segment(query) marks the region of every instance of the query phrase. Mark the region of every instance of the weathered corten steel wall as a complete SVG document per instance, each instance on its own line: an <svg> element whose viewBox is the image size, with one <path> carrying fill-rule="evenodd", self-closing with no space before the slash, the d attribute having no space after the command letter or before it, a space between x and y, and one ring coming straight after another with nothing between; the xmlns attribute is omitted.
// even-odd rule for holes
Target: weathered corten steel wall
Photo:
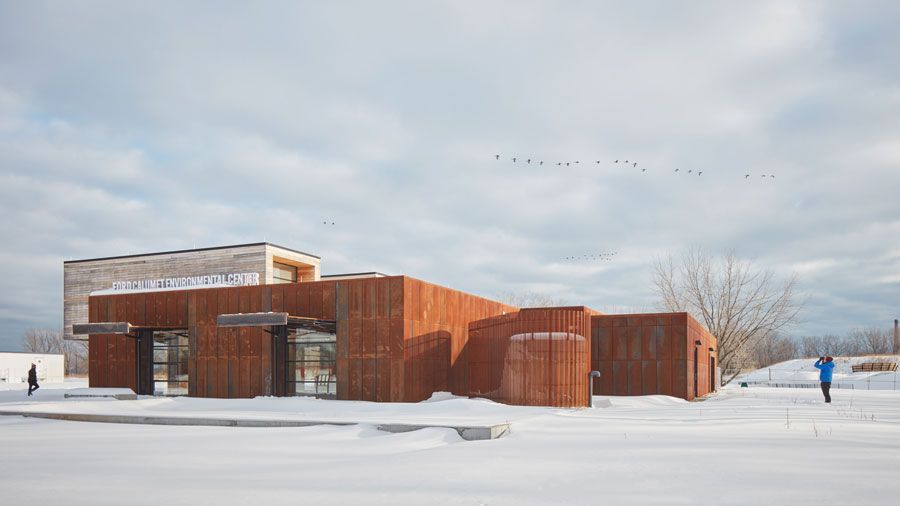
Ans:
<svg viewBox="0 0 900 506"><path fill-rule="evenodd" d="M469 326L469 395L487 398L508 404L568 407L579 407L588 405L588 386L591 316L598 313L585 307L527 309L472 322Z"/></svg>
<svg viewBox="0 0 900 506"><path fill-rule="evenodd" d="M595 393L603 395L642 395L659 394L675 396L690 400L711 392L715 382L710 380L714 372L714 364L710 364L710 357L715 357L717 347L715 338L687 313L658 313L654 314L598 315L592 317L591 368L601 372L601 377L594 382Z"/></svg>
<svg viewBox="0 0 900 506"><path fill-rule="evenodd" d="M89 301L88 314L88 322L129 321L136 324L182 327L187 327L187 295L182 292L157 292L111 296L91 297ZM138 392L137 356L139 352L136 340L128 336L96 334L89 337L89 385L99 387L128 387ZM152 356L144 349L141 358L145 364L152 360Z"/></svg>
<svg viewBox="0 0 900 506"><path fill-rule="evenodd" d="M411 278L404 278L404 338L407 342L406 369L409 390L405 400L415 401L427 398L433 391L448 390L457 395L467 395L469 391L469 322L517 310L517 308L462 292ZM431 372L438 363L447 364L448 372L445 380L440 372ZM449 351L449 362L443 358L444 350Z"/></svg>
<svg viewBox="0 0 900 506"><path fill-rule="evenodd" d="M500 303L403 276L287 284L141 293L90 297L89 322L126 321L139 326L188 329L190 338L189 395L204 397L247 397L283 394L283 388L273 378L284 378L283 361L274 359L271 335L258 328L218 328L215 324L218 314L274 311L336 321L337 398L379 401L417 401L429 397L434 391L449 390L462 396L468 391L466 357L468 321L516 309ZM89 379L91 386L136 388L138 374L135 367L136 339L112 335L90 336Z"/></svg>

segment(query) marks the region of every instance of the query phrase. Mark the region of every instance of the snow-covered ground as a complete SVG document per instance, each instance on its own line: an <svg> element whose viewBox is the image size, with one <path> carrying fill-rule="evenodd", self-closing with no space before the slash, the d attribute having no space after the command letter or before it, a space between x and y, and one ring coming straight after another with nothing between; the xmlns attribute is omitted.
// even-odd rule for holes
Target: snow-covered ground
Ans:
<svg viewBox="0 0 900 506"><path fill-rule="evenodd" d="M137 401L62 400L63 390L47 386L28 402L34 409L135 410L220 413L242 412L247 416L357 416L375 419L416 417L430 419L511 420L511 433L494 441L464 441L451 429L428 429L400 434L383 433L370 425L262 429L250 428L146 426L55 421L11 416L0 417L0 496L5 504L465 504L823 504L896 504L900 486L900 392L839 390L830 406L821 402L821 393L813 389L729 387L705 401L691 403L663 396L597 398L609 407L577 410L504 406L487 401L438 396L430 402L415 404L384 404L293 399L214 400L196 399L145 399ZM0 392L0 410L26 402L23 391Z"/></svg>
<svg viewBox="0 0 900 506"><path fill-rule="evenodd" d="M890 372L852 372L852 365L870 362L889 362L900 363L900 356L894 355L881 356L835 357L834 361L835 366L832 384L832 388L837 389L872 390L900 390L900 371ZM786 361L739 376L733 381L769 386L790 386L812 388L819 388L819 371L813 366L817 359L810 359L806 358Z"/></svg>

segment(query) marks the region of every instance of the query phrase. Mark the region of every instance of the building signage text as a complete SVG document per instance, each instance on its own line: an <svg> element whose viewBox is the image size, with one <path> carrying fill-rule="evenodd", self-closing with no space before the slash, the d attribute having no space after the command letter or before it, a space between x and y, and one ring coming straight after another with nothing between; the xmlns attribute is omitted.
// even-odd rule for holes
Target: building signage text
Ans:
<svg viewBox="0 0 900 506"><path fill-rule="evenodd" d="M259 273L250 272L248 273L235 273L180 277L136 280L112 282L112 291L147 290L189 288L217 286L236 286L259 285Z"/></svg>

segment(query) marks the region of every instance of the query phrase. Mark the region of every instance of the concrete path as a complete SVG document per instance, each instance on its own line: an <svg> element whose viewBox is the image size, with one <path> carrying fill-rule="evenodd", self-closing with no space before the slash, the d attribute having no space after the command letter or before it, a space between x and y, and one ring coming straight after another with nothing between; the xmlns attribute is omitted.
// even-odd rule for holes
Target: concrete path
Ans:
<svg viewBox="0 0 900 506"><path fill-rule="evenodd" d="M257 427L302 427L320 425L337 425L342 426L362 424L374 425L380 430L392 433L402 433L427 428L449 428L454 430L464 439L469 441L497 439L510 429L509 423L491 425L469 426L420 424L357 422L351 421L294 420L274 419L250 419L219 417L123 415L76 413L41 412L20 410L0 410L1 416L18 416L71 421L109 423L185 426Z"/></svg>

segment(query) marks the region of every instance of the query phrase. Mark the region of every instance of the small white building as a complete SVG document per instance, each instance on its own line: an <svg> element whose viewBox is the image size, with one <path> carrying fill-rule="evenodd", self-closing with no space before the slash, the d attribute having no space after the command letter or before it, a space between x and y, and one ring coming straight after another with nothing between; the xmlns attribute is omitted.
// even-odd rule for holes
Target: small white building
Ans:
<svg viewBox="0 0 900 506"><path fill-rule="evenodd" d="M65 369L64 358L63 354L46 354L23 352L0 352L0 383L18 383L27 382L28 372L32 363L36 365L38 382L57 383L63 383Z"/></svg>

